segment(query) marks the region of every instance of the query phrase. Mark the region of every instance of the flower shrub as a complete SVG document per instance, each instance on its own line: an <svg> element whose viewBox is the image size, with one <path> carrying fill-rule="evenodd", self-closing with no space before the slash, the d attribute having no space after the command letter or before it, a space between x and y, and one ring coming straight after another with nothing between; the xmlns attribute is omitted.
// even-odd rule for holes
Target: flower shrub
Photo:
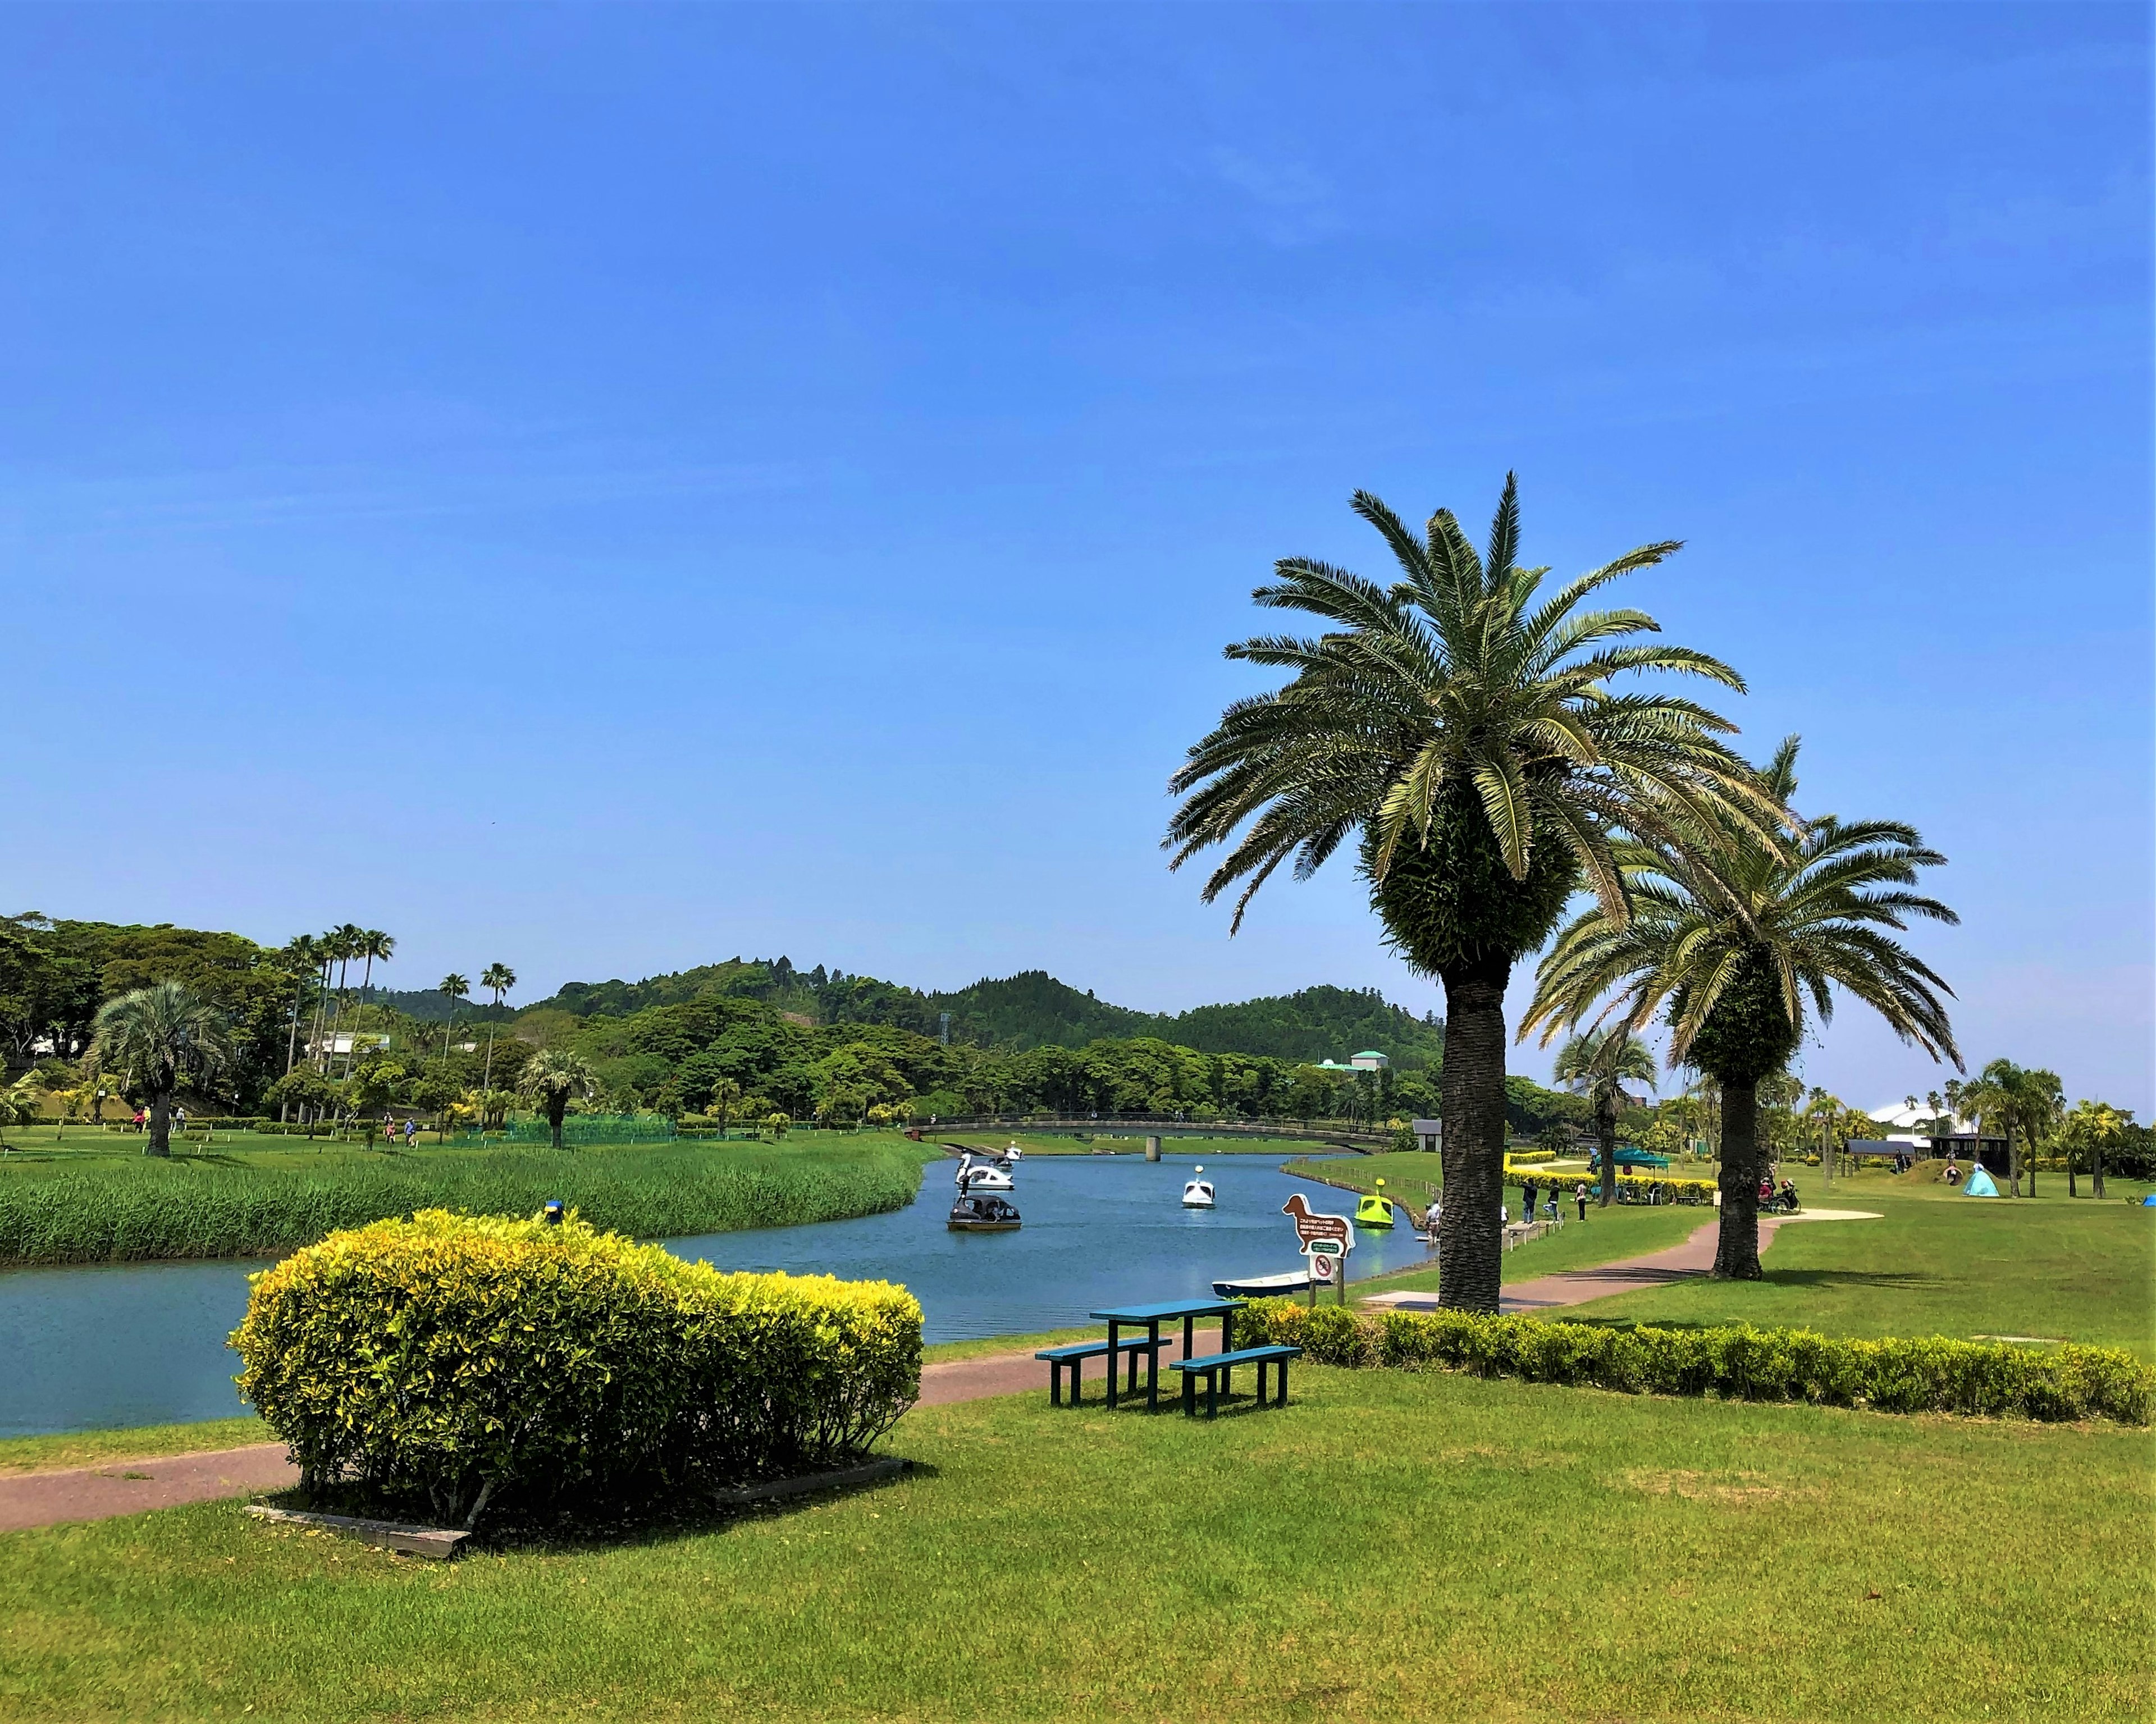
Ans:
<svg viewBox="0 0 2156 1724"><path fill-rule="evenodd" d="M1614 1327L1459 1311L1366 1313L1332 1305L1310 1308L1283 1300L1254 1304L1235 1319L1240 1345L1299 1344L1313 1362L1338 1366L1445 1369L1634 1393L1766 1401L1800 1401L1895 1413L1942 1412L2057 1421L2097 1418L2146 1425L2156 1404L2156 1369L2123 1350L2067 1345L2047 1349L1933 1337L1871 1340L1830 1338L1806 1331L1734 1326L1691 1331Z"/></svg>
<svg viewBox="0 0 2156 1724"><path fill-rule="evenodd" d="M239 1390L290 1449L308 1490L348 1483L377 1501L424 1496L436 1513L474 1521L490 1499L506 1494L532 1503L632 1500L835 1463L865 1449L917 1398L922 1312L910 1292L890 1283L722 1272L569 1219L558 1224L431 1211L335 1234L254 1277L249 1309L230 1342L244 1360Z"/></svg>

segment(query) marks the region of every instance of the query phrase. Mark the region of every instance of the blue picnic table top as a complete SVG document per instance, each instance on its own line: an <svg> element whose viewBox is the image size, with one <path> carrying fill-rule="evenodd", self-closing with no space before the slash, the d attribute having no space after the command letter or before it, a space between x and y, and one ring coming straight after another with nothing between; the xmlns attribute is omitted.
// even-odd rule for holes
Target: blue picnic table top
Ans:
<svg viewBox="0 0 2156 1724"><path fill-rule="evenodd" d="M1191 1301L1173 1301L1107 1308L1090 1312L1092 1320L1125 1322L1145 1322L1222 1314L1241 1310L1246 1301L1214 1298Z"/></svg>

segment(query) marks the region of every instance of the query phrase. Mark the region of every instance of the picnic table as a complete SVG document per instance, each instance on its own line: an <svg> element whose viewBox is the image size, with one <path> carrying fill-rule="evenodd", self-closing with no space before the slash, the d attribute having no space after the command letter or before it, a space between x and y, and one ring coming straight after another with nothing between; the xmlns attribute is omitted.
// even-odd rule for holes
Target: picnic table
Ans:
<svg viewBox="0 0 2156 1724"><path fill-rule="evenodd" d="M1092 1320L1107 1323L1110 1357L1113 1360L1121 1328L1145 1326L1149 1339L1147 1392L1148 1409L1158 1408L1158 1353L1162 1325L1180 1320L1183 1324L1183 1357L1186 1361L1192 1356L1194 1323L1199 1318L1217 1316L1221 1319L1221 1351L1229 1351L1232 1316L1245 1301L1214 1297L1110 1307L1089 1313ZM1111 1367L1107 1382L1107 1406L1113 1409L1118 1398L1116 1374Z"/></svg>

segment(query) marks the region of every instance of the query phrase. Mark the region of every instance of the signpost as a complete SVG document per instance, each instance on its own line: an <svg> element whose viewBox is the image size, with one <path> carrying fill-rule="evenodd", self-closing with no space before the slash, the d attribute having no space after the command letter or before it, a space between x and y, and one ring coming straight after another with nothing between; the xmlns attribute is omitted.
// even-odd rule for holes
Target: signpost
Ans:
<svg viewBox="0 0 2156 1724"><path fill-rule="evenodd" d="M1339 1302L1345 1305L1346 1260L1355 1246L1354 1227L1348 1216L1312 1212L1301 1193L1291 1194L1282 1211L1295 1219L1301 1249L1310 1270L1311 1305L1314 1307L1320 1283L1337 1285Z"/></svg>

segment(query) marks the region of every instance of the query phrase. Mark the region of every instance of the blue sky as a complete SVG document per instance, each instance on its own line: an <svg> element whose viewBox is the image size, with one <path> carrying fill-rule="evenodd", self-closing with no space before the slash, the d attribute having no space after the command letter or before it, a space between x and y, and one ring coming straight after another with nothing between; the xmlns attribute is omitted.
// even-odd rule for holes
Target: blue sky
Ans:
<svg viewBox="0 0 2156 1724"><path fill-rule="evenodd" d="M1240 937L1156 847L1179 753L1256 675L1220 659L1272 557L1297 552L1380 571L1350 491L1485 521L1507 469L1522 475L1529 558L1568 570L1666 536L1688 549L1623 595L1751 679L1731 709L1756 753L1803 732L1805 808L1911 819L1953 860L1934 882L1965 921L1917 941L1956 987L1966 1052L2037 1063L2148 1116L2152 1084L2151 39L2145 7L1712 8L146 8L0 10L0 548L13 638L5 686L6 908L234 927L267 940L349 919L399 935L398 984L509 961L531 998L560 983L776 952L933 987L1040 966L1120 1003L1163 1009L1334 981L1434 1006L1439 995L1385 954L1351 875L1270 886ZM1871 1106L1943 1076L1851 1008L1805 1055L1807 1076Z"/></svg>

